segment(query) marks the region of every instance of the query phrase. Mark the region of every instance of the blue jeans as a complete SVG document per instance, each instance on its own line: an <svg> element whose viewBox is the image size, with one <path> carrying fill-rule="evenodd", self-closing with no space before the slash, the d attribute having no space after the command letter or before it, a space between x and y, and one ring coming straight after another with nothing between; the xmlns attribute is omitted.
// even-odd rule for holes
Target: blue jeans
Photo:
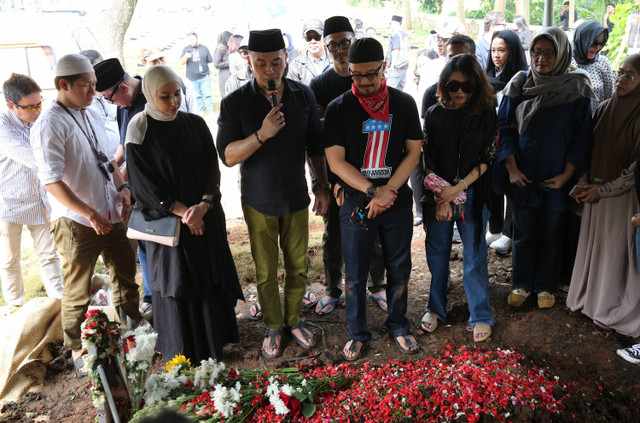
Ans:
<svg viewBox="0 0 640 423"><path fill-rule="evenodd" d="M148 303L152 303L152 291L150 285L148 269L147 261L146 246L145 241L138 240L138 258L141 270L142 275L143 289L143 302Z"/></svg>
<svg viewBox="0 0 640 423"><path fill-rule="evenodd" d="M214 108L211 93L211 82L210 75L209 75L197 80L191 80L191 83L197 96L197 102L201 113L205 113L207 111L213 112Z"/></svg>
<svg viewBox="0 0 640 423"><path fill-rule="evenodd" d="M413 232L412 219L412 211L410 207L391 212L385 212L372 219L365 219L367 230L359 223L352 223L350 218L355 205L346 199L340 210L340 217L343 257L345 265L345 284L347 331L350 339L366 342L372 337L366 319L366 291L372 248L378 233L381 241L387 276L386 290L388 305L388 315L386 321L386 326L393 337L410 334L410 323L406 317L408 284L411 268L411 241Z"/></svg>
<svg viewBox="0 0 640 423"><path fill-rule="evenodd" d="M479 323L493 325L495 321L492 313L488 295L488 282L487 248L484 233L487 221L487 211L483 206L482 224L478 228L472 212L473 198L473 189L467 191L467 197L464 210L465 223L461 219L455 221L463 244L463 283L469 307L470 314L469 323L472 327ZM447 292L450 269L450 259L454 221L439 221L430 219L424 223L426 234L425 246L428 266L431 274L431 283L427 310L436 314L441 321L446 321L447 315ZM479 235L479 244L476 249L475 240Z"/></svg>
<svg viewBox="0 0 640 423"><path fill-rule="evenodd" d="M557 292L561 269L561 265L563 250L563 231L566 212L549 210L544 207L535 208L521 205L514 202L513 217L512 272L513 288L519 288L538 293L546 291L552 293Z"/></svg>

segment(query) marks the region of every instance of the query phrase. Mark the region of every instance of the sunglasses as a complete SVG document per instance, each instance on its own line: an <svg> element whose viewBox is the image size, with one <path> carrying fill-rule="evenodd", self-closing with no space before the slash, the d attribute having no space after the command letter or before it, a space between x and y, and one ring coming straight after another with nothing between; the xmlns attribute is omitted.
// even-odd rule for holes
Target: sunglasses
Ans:
<svg viewBox="0 0 640 423"><path fill-rule="evenodd" d="M105 99L108 103L112 103L113 102L113 98L117 92L121 83L125 80L124 79L123 77L116 85L115 89L113 91L110 96Z"/></svg>
<svg viewBox="0 0 640 423"><path fill-rule="evenodd" d="M40 102L36 104L23 106L16 103L14 103L15 106L20 109L29 112L34 112L42 109L42 104L43 100L42 97Z"/></svg>
<svg viewBox="0 0 640 423"><path fill-rule="evenodd" d="M592 47L599 48L597 47L602 47L606 45L606 41L594 41L591 46Z"/></svg>
<svg viewBox="0 0 640 423"><path fill-rule="evenodd" d="M316 41L320 41L322 38L322 36L321 35L316 33L315 35L307 34L305 35L305 39L307 42L311 42L312 40Z"/></svg>
<svg viewBox="0 0 640 423"><path fill-rule="evenodd" d="M445 84L445 88L450 92L457 92L460 88L465 93L469 93L473 92L473 84L469 81L460 82L458 81L454 80L450 81Z"/></svg>

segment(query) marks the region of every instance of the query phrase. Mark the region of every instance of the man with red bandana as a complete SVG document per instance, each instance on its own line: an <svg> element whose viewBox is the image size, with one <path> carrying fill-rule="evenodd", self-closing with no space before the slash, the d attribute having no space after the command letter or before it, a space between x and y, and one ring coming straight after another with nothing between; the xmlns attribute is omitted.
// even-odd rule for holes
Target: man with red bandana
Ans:
<svg viewBox="0 0 640 423"><path fill-rule="evenodd" d="M348 18L341 16L333 16L324 21L324 43L333 63L332 67L311 80L310 87L314 92L318 106L319 113L322 118L329 103L351 88L352 80L349 74L348 61L348 54L349 48L354 38L354 32ZM316 312L321 315L327 315L334 311L336 304L343 298L341 285L343 264L340 232L339 209L335 197L332 193L328 210L323 217L325 228L322 241L323 251L323 261L325 273L325 294L316 305ZM383 310L387 311L386 293L384 283L384 266L380 242L377 238L373 248L373 256L371 262L369 285L370 296ZM335 187L337 180L337 176L329 171L328 178L331 187ZM320 187L314 180L313 191Z"/></svg>
<svg viewBox="0 0 640 423"><path fill-rule="evenodd" d="M411 269L412 207L412 194L406 180L418 163L422 134L416 104L411 96L388 86L383 76L385 71L384 54L381 44L373 38L364 38L352 42L348 56L349 72L353 80L351 89L330 103L326 111L323 136L326 156L332 172L336 174L345 191L345 199L340 211L343 257L345 264L346 317L348 325L348 340L342 352L343 359L350 361L360 359L364 346L372 336L366 321L365 292L372 248L376 235L380 235L387 275L388 316L386 322L389 333L402 354L416 354L419 348L410 331L410 324L406 316L408 283Z"/></svg>

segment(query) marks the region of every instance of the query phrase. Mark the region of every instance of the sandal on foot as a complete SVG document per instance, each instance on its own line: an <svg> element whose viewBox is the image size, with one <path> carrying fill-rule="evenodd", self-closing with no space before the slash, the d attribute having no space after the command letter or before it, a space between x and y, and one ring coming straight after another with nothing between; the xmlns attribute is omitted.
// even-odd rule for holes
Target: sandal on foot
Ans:
<svg viewBox="0 0 640 423"><path fill-rule="evenodd" d="M366 343L359 341L352 339L350 339L346 342L351 342L351 343L348 348L348 351L353 353L357 352L355 356L351 356L351 357L346 355L343 348L342 355L343 359L350 362L359 360L362 357L363 353ZM357 342L361 342L361 347L359 352L358 353L357 350Z"/></svg>
<svg viewBox="0 0 640 423"><path fill-rule="evenodd" d="M282 338L283 332L279 329L268 329L265 334L265 338L270 337L269 344L269 349L276 349L276 353L272 355L265 352L265 351L261 346L261 352L262 356L268 359L274 359L280 357L282 354ZM279 343L275 340L278 335L281 338Z"/></svg>
<svg viewBox="0 0 640 423"><path fill-rule="evenodd" d="M263 319L263 316L261 308L259 302L256 301L251 305L246 314L248 319L254 321L258 321ZM252 306L255 310L255 314L251 314L251 310Z"/></svg>
<svg viewBox="0 0 640 423"><path fill-rule="evenodd" d="M537 297L538 307L542 309L552 308L555 304L555 296L547 291L544 291L539 293L538 292Z"/></svg>
<svg viewBox="0 0 640 423"><path fill-rule="evenodd" d="M302 306L306 309L308 309L315 306L318 302L318 301L315 295L309 290L307 290L303 298Z"/></svg>
<svg viewBox="0 0 640 423"><path fill-rule="evenodd" d="M423 317L421 323L421 329L425 331L426 332L431 333L435 331L437 327L438 323L438 318L436 314L432 312L428 311L427 311Z"/></svg>
<svg viewBox="0 0 640 423"><path fill-rule="evenodd" d="M313 348L316 344L316 338L309 335L305 330L301 321L300 323L292 327L288 328L289 335L294 339L296 343L305 349L309 349ZM292 331L296 329L299 329L301 333L302 339L295 335ZM305 343L304 340L312 342L309 344Z"/></svg>
<svg viewBox="0 0 640 423"><path fill-rule="evenodd" d="M520 307L524 303L531 293L523 288L516 288L509 294L508 299L508 304L514 307Z"/></svg>
<svg viewBox="0 0 640 423"><path fill-rule="evenodd" d="M376 295L370 292L368 294L377 304L384 312L388 312L388 308L383 306L380 302L384 302L388 307L388 303L386 298L376 296Z"/></svg>
<svg viewBox="0 0 640 423"><path fill-rule="evenodd" d="M419 345L412 340L408 335L398 335L400 336L394 337L394 341L398 349L402 354L409 355L417 354L420 349ZM398 339L400 337L404 338L405 342L406 348L402 347ZM414 347L418 347L414 349L409 349Z"/></svg>
<svg viewBox="0 0 640 423"><path fill-rule="evenodd" d="M88 372L86 368L85 369L85 364L83 359L81 355L80 357L76 358L73 362L77 377L84 377L88 376Z"/></svg>
<svg viewBox="0 0 640 423"><path fill-rule="evenodd" d="M481 323L477 323L473 328L474 342L481 342L485 341L490 338L492 333L492 329L489 324Z"/></svg>
<svg viewBox="0 0 640 423"><path fill-rule="evenodd" d="M319 300L319 304L321 308L322 309L323 309L327 306L331 306L331 307L328 311L324 312L317 312L318 315L325 315L325 316L330 314L334 311L335 307L339 301L343 298L344 294L343 294L336 300L332 300L328 301L325 303L323 298Z"/></svg>

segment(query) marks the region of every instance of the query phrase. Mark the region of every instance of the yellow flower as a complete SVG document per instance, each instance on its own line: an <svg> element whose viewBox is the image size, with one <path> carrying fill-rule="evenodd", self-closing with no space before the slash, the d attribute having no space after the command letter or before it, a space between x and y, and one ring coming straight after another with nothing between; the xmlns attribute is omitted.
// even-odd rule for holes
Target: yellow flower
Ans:
<svg viewBox="0 0 640 423"><path fill-rule="evenodd" d="M179 354L169 361L165 368L167 371L171 371L173 367L177 366L181 366L181 370L186 370L190 369L191 364L189 359L184 356L185 355Z"/></svg>

